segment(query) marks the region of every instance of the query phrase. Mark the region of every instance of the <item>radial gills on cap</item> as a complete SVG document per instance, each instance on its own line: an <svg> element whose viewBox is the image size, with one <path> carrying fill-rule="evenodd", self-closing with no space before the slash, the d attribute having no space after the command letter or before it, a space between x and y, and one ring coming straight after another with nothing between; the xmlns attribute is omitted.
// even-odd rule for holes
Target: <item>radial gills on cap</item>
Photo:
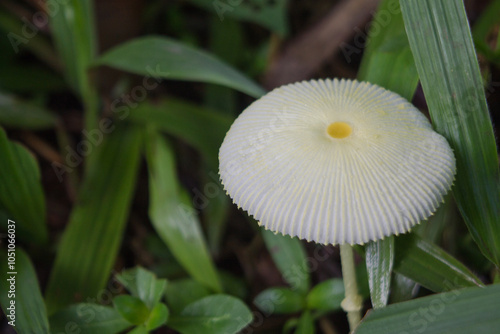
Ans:
<svg viewBox="0 0 500 334"><path fill-rule="evenodd" d="M426 117L405 99L394 93L369 83L347 80L330 79L289 84L276 89L256 101L241 113L229 130L220 149L220 177L227 193L237 205L245 210L269 230L325 244L361 244L387 236L406 232L420 221L428 218L437 208L452 185L456 168L453 153L445 138L434 131Z"/></svg>

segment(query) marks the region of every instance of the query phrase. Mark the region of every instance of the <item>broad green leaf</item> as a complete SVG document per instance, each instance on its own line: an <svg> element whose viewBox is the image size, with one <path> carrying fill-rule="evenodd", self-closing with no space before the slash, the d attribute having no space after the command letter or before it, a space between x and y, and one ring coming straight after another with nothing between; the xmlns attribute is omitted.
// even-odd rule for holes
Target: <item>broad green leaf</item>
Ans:
<svg viewBox="0 0 500 334"><path fill-rule="evenodd" d="M132 324L125 320L115 309L111 307L88 303L83 303L70 306L57 312L49 318L51 333L55 334L64 333L95 334L116 334L132 326Z"/></svg>
<svg viewBox="0 0 500 334"><path fill-rule="evenodd" d="M141 267L135 267L131 269L125 270L116 277L121 284L130 291L132 295L142 300L149 309L153 308L161 299L167 285L166 279L157 279L153 273Z"/></svg>
<svg viewBox="0 0 500 334"><path fill-rule="evenodd" d="M301 316L299 319L296 330L293 334L315 334L314 321L309 311L305 311Z"/></svg>
<svg viewBox="0 0 500 334"><path fill-rule="evenodd" d="M157 303L153 308L150 313L149 317L146 323L146 329L149 330L153 330L165 324L168 320L169 315L169 311L166 305L162 303Z"/></svg>
<svg viewBox="0 0 500 334"><path fill-rule="evenodd" d="M211 292L208 288L194 280L190 278L186 278L188 279L183 279L170 281L167 287L165 295L169 307L173 313L180 313L187 305L211 294Z"/></svg>
<svg viewBox="0 0 500 334"><path fill-rule="evenodd" d="M333 278L322 282L313 287L306 297L307 308L312 310L329 311L341 310L341 303L345 296L345 292L344 285L342 279L337 278Z"/></svg>
<svg viewBox="0 0 500 334"><path fill-rule="evenodd" d="M93 0L69 0L67 1L50 1L47 5L47 10L51 12L50 19L50 25L53 39L56 47L64 63L64 73L73 90L79 94L86 108L85 121L85 128L89 131L97 125L97 116L98 111L97 94L91 82L88 72L89 64L94 60L97 50L97 36L95 31L94 12Z"/></svg>
<svg viewBox="0 0 500 334"><path fill-rule="evenodd" d="M33 129L37 130L42 129L51 128L56 125L57 119L55 115L44 109L35 105L17 99L12 96L0 92L0 123L2 126L22 128L23 129Z"/></svg>
<svg viewBox="0 0 500 334"><path fill-rule="evenodd" d="M403 20L398 0L385 0L382 1L372 22L367 45L358 75L358 79L374 83L399 94L405 98L411 101L416 89L418 82L418 76L415 65L406 34L405 33Z"/></svg>
<svg viewBox="0 0 500 334"><path fill-rule="evenodd" d="M209 164L210 168L218 171L218 152L226 133L234 120L232 117L223 115L212 110L203 108L193 104L179 100L169 99L156 104L145 102L141 103L130 115L130 120L137 123L144 124L150 124L156 126L159 130L164 131L183 140L197 149L203 154ZM219 182L217 173L209 175L211 179L215 178L215 182Z"/></svg>
<svg viewBox="0 0 500 334"><path fill-rule="evenodd" d="M292 288L300 292L305 293L309 290L310 284L310 276L307 261L306 253L299 239L274 233L268 230L261 229L265 244L272 257L274 262L280 271L283 277Z"/></svg>
<svg viewBox="0 0 500 334"><path fill-rule="evenodd" d="M470 288L443 293L396 304L390 305L385 308L369 312L356 330L354 334L376 334L399 333L404 334L415 333L440 334L496 333L500 327L500 285L492 285L485 288Z"/></svg>
<svg viewBox="0 0 500 334"><path fill-rule="evenodd" d="M0 302L8 324L13 325L18 334L49 334L49 327L46 309L40 290L36 273L28 256L21 248L17 247L15 250L7 249L7 252L1 251L0 256L2 267L0 274Z"/></svg>
<svg viewBox="0 0 500 334"><path fill-rule="evenodd" d="M446 137L454 151L457 163L457 173L453 193L457 204L472 236L486 257L500 267L500 177L496 144L486 102L477 59L468 24L463 2L459 0L440 1L422 0L400 0L407 33L433 123L437 131Z"/></svg>
<svg viewBox="0 0 500 334"><path fill-rule="evenodd" d="M150 312L148 308L141 299L133 296L127 295L120 295L113 298L113 303L115 308L121 316L129 322L136 325L140 325L144 323L148 320Z"/></svg>
<svg viewBox="0 0 500 334"><path fill-rule="evenodd" d="M0 127L0 206L7 214L9 219L14 222L17 238L34 243L46 243L48 236L47 228L45 224L45 199L40 180L40 171L36 160L32 154L20 144L11 142L8 138L4 130ZM5 226L7 222L3 221L1 226Z"/></svg>
<svg viewBox="0 0 500 334"><path fill-rule="evenodd" d="M117 124L113 132L102 141L99 146L93 148L92 161L89 165L79 193L78 201L72 211L68 225L61 239L57 254L46 292L46 302L50 314L71 303L81 300L85 301L89 298L96 298L100 292L104 288L112 270L121 242L135 185L142 141L141 131L137 128Z"/></svg>
<svg viewBox="0 0 500 334"><path fill-rule="evenodd" d="M270 288L263 291L256 296L253 303L262 311L266 314L285 314L298 312L304 309L305 305L305 298L303 294L297 291L284 287L273 287L275 288Z"/></svg>
<svg viewBox="0 0 500 334"><path fill-rule="evenodd" d="M233 334L237 333L252 321L252 314L246 305L240 299L226 295L211 295L188 305L178 316L171 316L167 325L183 334L197 334L201 333L208 334L218 334L222 333Z"/></svg>
<svg viewBox="0 0 500 334"><path fill-rule="evenodd" d="M238 0L188 0L201 7L214 12L219 20L224 21L227 17L231 17L242 20L256 23L277 33L283 37L288 33L287 10L287 0L266 1L262 0L252 0L248 1Z"/></svg>
<svg viewBox="0 0 500 334"><path fill-rule="evenodd" d="M265 93L263 89L238 71L227 65L208 53L169 38L154 36L150 36L136 39L121 45L107 52L97 60L96 65L104 65L141 75L172 80L193 81L220 84L238 90L254 97L259 97Z"/></svg>
<svg viewBox="0 0 500 334"><path fill-rule="evenodd" d="M366 263L368 271L368 279L372 304L374 308L381 308L386 306L388 301L391 284L391 278L394 259L394 236L389 236L382 240L374 241L368 243L365 248L366 254Z"/></svg>
<svg viewBox="0 0 500 334"><path fill-rule="evenodd" d="M395 241L396 250L393 270L415 281L430 290L437 292L448 291L459 288L482 285L481 281L473 274L460 262L433 243L429 242L414 234L407 234L396 237Z"/></svg>
<svg viewBox="0 0 500 334"><path fill-rule="evenodd" d="M150 201L149 215L155 229L160 237L166 244L179 262L196 280L217 292L222 290L214 265L208 252L197 216L186 194L182 192L177 179L174 155L172 150L158 132L150 128L146 143L146 153L149 173Z"/></svg>

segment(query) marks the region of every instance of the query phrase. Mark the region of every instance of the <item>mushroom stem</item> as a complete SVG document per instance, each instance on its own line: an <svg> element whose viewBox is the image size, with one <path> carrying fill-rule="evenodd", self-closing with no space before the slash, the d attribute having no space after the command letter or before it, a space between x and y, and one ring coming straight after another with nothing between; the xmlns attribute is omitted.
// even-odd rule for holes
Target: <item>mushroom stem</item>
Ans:
<svg viewBox="0 0 500 334"><path fill-rule="evenodd" d="M361 320L362 298L359 294L357 284L353 251L352 245L346 244L342 244L340 247L340 252L342 271L345 290L345 298L342 302L341 305L343 309L347 314L348 319L351 332L354 330Z"/></svg>

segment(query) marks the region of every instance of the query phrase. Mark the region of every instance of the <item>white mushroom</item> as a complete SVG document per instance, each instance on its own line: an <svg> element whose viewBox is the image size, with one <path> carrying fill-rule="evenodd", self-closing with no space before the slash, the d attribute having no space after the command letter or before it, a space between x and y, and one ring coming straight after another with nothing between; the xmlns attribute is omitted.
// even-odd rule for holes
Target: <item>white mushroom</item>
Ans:
<svg viewBox="0 0 500 334"><path fill-rule="evenodd" d="M370 83L335 79L294 83L278 88L251 104L236 120L228 132L219 153L221 179L225 189L235 203L257 219L264 227L273 231L326 244L361 244L387 236L406 232L422 220L426 219L435 211L452 184L455 172L455 161L453 153L446 140L434 131L426 117L406 100L398 95Z"/></svg>

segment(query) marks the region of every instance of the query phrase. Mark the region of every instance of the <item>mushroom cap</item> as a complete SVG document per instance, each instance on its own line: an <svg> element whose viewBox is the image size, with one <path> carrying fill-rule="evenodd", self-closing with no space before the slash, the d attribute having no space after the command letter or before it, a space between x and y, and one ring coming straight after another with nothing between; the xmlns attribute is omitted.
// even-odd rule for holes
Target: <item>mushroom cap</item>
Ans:
<svg viewBox="0 0 500 334"><path fill-rule="evenodd" d="M405 233L422 220L427 219L437 208L452 185L456 168L454 155L445 138L435 132L426 117L405 99L397 94L370 83L350 80L327 79L296 83L279 87L253 103L239 115L227 133L219 152L220 176L225 190L237 205L245 210L269 230L324 244L361 244L394 234Z"/></svg>

